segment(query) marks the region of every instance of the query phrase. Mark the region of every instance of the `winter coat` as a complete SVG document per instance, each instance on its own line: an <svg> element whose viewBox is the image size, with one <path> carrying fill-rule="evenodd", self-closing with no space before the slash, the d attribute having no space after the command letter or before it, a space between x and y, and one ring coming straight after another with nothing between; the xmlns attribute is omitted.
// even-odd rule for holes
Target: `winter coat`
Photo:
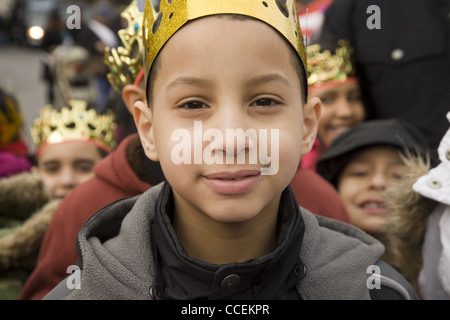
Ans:
<svg viewBox="0 0 450 320"><path fill-rule="evenodd" d="M44 299L155 299L151 289L155 282L155 259L152 248L151 225L156 214L161 215L161 208L167 208L166 202L155 205L157 201L168 201L167 193L170 188L163 182L138 196L118 202L104 208L91 218L81 229L78 236L77 245L79 249L81 273L80 281L71 285L71 277L60 282ZM350 225L336 220L315 215L303 208L297 206L290 192L288 197L282 198L281 210L295 210L301 217L303 226L300 252L293 252L302 261L305 271L295 286L301 298L310 300L319 299L358 299L388 299L393 291L396 299L412 299L416 297L409 284L404 282L404 278L387 264L380 264L381 289L370 288L368 279L371 275L367 268L378 263L384 249L381 243L361 230ZM253 259L246 264L258 264L264 257ZM280 247L267 255L275 255L280 252ZM299 242L297 238L290 238L294 241ZM221 266L218 272L227 266Z"/></svg>
<svg viewBox="0 0 450 320"><path fill-rule="evenodd" d="M29 171L6 178L0 179L0 281L0 299L17 299L24 283L34 267L42 240L46 229L60 201L58 200L51 201L48 192L39 176Z"/></svg>
<svg viewBox="0 0 450 320"><path fill-rule="evenodd" d="M76 234L85 221L94 213L104 206L121 199L133 196L146 190L150 187L149 183L142 181L129 165L126 154L128 146L132 137L130 136L122 142L111 155L104 158L94 167L95 177L85 182L66 196L52 219L44 238L36 267L27 281L20 295L20 299L40 299L57 283L67 275L66 270L69 265L74 264L77 258L75 247ZM136 139L138 145L140 140ZM136 150L132 148L131 153Z"/></svg>
<svg viewBox="0 0 450 320"><path fill-rule="evenodd" d="M430 170L430 163L424 162L421 158L411 157L405 159L408 169L408 173L402 185L388 192L388 206L392 208L394 213L391 217L388 227L388 239L391 250L391 262L411 283L420 297L424 299L450 299L450 231L450 180L450 130L448 130L441 141L438 150L440 164ZM446 116L450 122L450 111Z"/></svg>
<svg viewBox="0 0 450 320"><path fill-rule="evenodd" d="M322 29L317 33L324 48L327 43L334 44L337 39L348 39L354 48L356 71L365 101L370 111L367 118L377 119L382 118L401 118L417 126L427 139L430 148L434 151L448 127L445 117L450 105L450 83L449 79L450 61L450 21L449 17L450 2L445 0L334 0L325 12Z"/></svg>

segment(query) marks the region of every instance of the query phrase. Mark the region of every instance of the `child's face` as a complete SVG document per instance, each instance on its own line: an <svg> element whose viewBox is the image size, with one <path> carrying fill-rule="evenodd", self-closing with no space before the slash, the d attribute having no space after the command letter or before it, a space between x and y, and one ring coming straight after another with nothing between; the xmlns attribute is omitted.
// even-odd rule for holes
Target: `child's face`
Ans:
<svg viewBox="0 0 450 320"><path fill-rule="evenodd" d="M206 17L192 22L180 29L166 44L160 54L159 69L154 83L152 111L142 103L135 104L135 119L146 154L153 160L160 161L165 176L173 188L176 212L191 212L205 214L214 220L222 222L238 222L251 220L260 212L277 212L281 192L289 183L298 167L300 157L309 151L314 140L317 127L317 117L320 111L320 101L314 98L303 107L300 81L292 62L290 47L278 33L262 22L251 20L239 20L221 17ZM257 139L245 139L245 146L237 146L237 138L226 139L227 129L232 132L254 130ZM251 161L249 157L253 150L258 150L256 161ZM238 163L237 157L242 154L246 155L244 163ZM266 158L260 156L268 154L272 163L264 165ZM262 175L261 170L264 166L272 174ZM261 142L264 131L267 136L267 143ZM191 152L180 164L175 164L189 152Z"/></svg>
<svg viewBox="0 0 450 320"><path fill-rule="evenodd" d="M45 185L50 191L50 195L52 199L60 198L64 197L77 186L92 177L94 174L93 170L94 166L102 157L97 147L91 144L83 142L67 142L60 144L48 145L40 151L37 161L38 167L34 169L39 173Z"/></svg>
<svg viewBox="0 0 450 320"><path fill-rule="evenodd" d="M319 125L318 134L319 139L326 145L328 145L342 132L362 122L365 116L365 111L361 99L361 95L359 85L357 82L350 82L328 87L314 89L309 91L310 97L317 97L321 99L322 103L322 107Z"/></svg>
<svg viewBox="0 0 450 320"><path fill-rule="evenodd" d="M338 191L348 212L351 223L371 234L378 234L383 233L385 229L384 225L387 220L388 210L383 199L383 194L388 186L395 185L402 181L406 169L402 161L398 150L382 146L380 147L373 147L365 149L356 155L345 167L342 171L337 186Z"/></svg>

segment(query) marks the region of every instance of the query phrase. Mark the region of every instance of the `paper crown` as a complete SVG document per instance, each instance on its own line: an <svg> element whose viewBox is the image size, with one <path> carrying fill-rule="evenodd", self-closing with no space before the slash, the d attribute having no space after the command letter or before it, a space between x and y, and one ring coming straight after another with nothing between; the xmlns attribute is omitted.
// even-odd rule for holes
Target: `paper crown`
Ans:
<svg viewBox="0 0 450 320"><path fill-rule="evenodd" d="M337 45L334 54L329 50L322 50L321 45L317 44L309 45L307 48L307 57L308 63L307 67L308 73L308 85L311 87L321 86L327 83L345 81L350 78L355 77L353 62L353 49L347 40L342 39L337 41Z"/></svg>
<svg viewBox="0 0 450 320"><path fill-rule="evenodd" d="M114 113L110 110L103 114L97 114L96 109L87 109L88 103L81 100L69 100L69 107L63 107L60 111L55 109L49 104L40 111L40 117L35 120L31 129L31 135L37 147L37 154L42 147L48 145L71 141L85 141L91 143L110 153L115 147L115 132L116 126Z"/></svg>
<svg viewBox="0 0 450 320"><path fill-rule="evenodd" d="M104 61L109 68L110 72L106 75L109 81L116 92L120 93L125 85L134 83L139 73L143 66L143 55L142 29L143 11L140 11L138 5L137 0L134 0L121 14L122 18L126 19L127 23L127 27L118 31L119 38L121 39L123 46L119 46L116 48L112 48L106 47L104 55Z"/></svg>
<svg viewBox="0 0 450 320"><path fill-rule="evenodd" d="M143 24L144 47L145 51L144 57L145 79L147 80L152 65L157 55L165 44L173 34L189 21L202 17L220 14L236 14L248 16L262 21L273 27L283 35L295 49L299 56L306 74L306 56L296 8L296 2L292 0L267 0L263 1L259 0L161 0L160 5L160 11L156 12L153 7L150 0L146 0Z"/></svg>

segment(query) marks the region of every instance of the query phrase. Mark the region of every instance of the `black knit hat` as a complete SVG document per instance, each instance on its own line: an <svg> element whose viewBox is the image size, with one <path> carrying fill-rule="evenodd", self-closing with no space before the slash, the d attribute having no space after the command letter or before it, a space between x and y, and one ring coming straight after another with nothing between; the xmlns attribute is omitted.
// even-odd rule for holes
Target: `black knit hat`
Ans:
<svg viewBox="0 0 450 320"><path fill-rule="evenodd" d="M337 180L339 173L351 159L354 152L369 147L382 145L396 148L403 152L406 150L419 155L424 156L428 153L429 149L426 139L420 131L413 125L403 120L397 119L384 119L380 120L368 120L344 132L334 139L317 164L316 171L327 180L336 186Z"/></svg>

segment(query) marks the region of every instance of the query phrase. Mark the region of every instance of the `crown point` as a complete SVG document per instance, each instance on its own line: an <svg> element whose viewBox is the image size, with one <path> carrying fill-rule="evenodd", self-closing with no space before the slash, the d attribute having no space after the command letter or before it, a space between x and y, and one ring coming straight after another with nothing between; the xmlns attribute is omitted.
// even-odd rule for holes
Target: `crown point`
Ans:
<svg viewBox="0 0 450 320"><path fill-rule="evenodd" d="M138 71L142 69L143 63L142 29L141 26L143 18L143 12L139 10L137 0L133 0L130 4L121 14L121 17L127 20L128 23L126 28L118 31L119 38L121 39L123 45L109 50L105 50L104 62L106 63L110 70L107 77L112 86L116 92L121 93L122 88L126 85L134 83ZM134 72L127 72L130 68ZM133 55L132 59L129 58Z"/></svg>

